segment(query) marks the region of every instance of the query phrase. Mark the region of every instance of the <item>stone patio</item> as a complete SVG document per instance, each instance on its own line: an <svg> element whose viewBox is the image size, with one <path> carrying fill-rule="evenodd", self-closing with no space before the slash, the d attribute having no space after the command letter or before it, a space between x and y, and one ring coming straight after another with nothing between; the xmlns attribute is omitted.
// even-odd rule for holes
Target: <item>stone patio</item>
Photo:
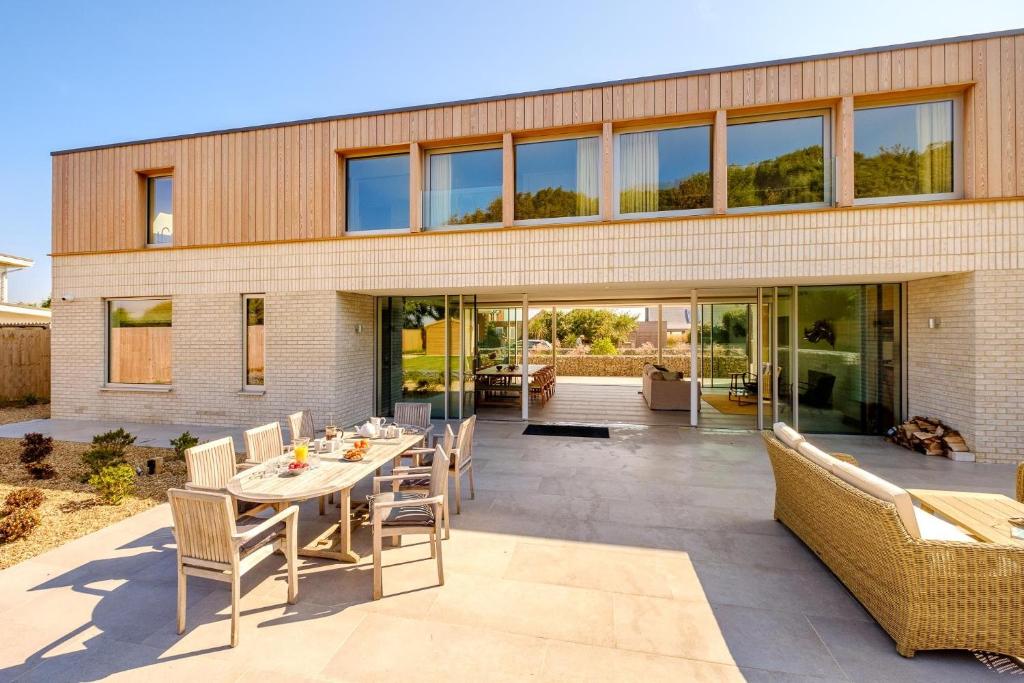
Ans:
<svg viewBox="0 0 1024 683"><path fill-rule="evenodd" d="M707 681L962 681L996 675L969 652L923 652L910 661L897 655L892 641L805 546L771 517L774 484L759 435L657 427L613 428L611 440L522 436L522 424L481 422L476 433L477 500L466 502L443 549L447 583L439 589L426 545L413 538L403 548L385 548L384 600L371 602L371 566L302 560L298 605L285 605L284 562L274 557L243 579L240 647L228 648L228 589L222 584L190 578L188 630L182 638L175 634L175 562L168 507L161 506L0 573L0 680L262 680L376 680ZM1013 467L930 459L866 437L819 437L824 448L855 453L866 468L903 485L1012 493ZM305 531L311 535L318 520L314 504L303 509ZM366 527L356 533L357 550L369 554L370 536ZM97 423L81 424L82 433L97 433Z"/></svg>

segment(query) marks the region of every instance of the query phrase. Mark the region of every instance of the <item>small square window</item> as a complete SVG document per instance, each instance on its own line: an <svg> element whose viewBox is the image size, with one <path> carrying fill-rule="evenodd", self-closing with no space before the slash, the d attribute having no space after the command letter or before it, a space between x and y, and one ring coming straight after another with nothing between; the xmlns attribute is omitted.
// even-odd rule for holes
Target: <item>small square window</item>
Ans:
<svg viewBox="0 0 1024 683"><path fill-rule="evenodd" d="M172 206L173 190L173 177L168 175L146 177L147 189L147 245L173 245L173 210Z"/></svg>

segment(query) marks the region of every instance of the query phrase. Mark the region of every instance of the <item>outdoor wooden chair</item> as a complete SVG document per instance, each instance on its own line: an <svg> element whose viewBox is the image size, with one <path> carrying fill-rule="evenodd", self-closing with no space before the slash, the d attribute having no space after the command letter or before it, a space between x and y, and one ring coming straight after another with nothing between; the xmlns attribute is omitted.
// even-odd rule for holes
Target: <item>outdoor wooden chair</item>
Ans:
<svg viewBox="0 0 1024 683"><path fill-rule="evenodd" d="M194 576L231 583L231 647L237 646L241 576L262 560L279 550L286 556L288 577L288 603L293 604L297 598L297 531L298 507L291 506L266 519L245 517L236 521L230 496L219 493L169 489L168 497L172 513L177 550L178 599L177 604L177 633L184 634L186 624L187 576Z"/></svg>
<svg viewBox="0 0 1024 683"><path fill-rule="evenodd" d="M236 459L233 439L229 436L189 448L185 453L187 472L187 480L184 487L188 490L214 492L227 494L227 484L236 473L252 466L245 464L236 464ZM269 507L232 499L236 508L236 514L253 514Z"/></svg>
<svg viewBox="0 0 1024 683"><path fill-rule="evenodd" d="M472 464L472 445L476 419L475 415L462 422L456 435L454 448L449 449L448 453L450 460L449 472L454 481L454 497L456 514L461 514L461 480L463 476L468 474L468 478L470 489L470 498L475 500L475 488ZM424 456L424 466L433 464L429 456Z"/></svg>
<svg viewBox="0 0 1024 683"><path fill-rule="evenodd" d="M304 410L288 415L287 418L291 438L307 438L311 440L316 439L316 433L312 414L309 410Z"/></svg>
<svg viewBox="0 0 1024 683"><path fill-rule="evenodd" d="M436 446L432 461L428 494L398 491L381 492L381 483L423 477L421 473L395 474L377 477L373 481L373 494L370 498L370 502L373 531L373 599L378 600L383 596L382 579L382 545L384 535L390 536L395 544L399 544L402 535L425 534L430 536L431 558L436 558L439 585L444 585L442 554L441 523L448 482L447 472L449 464L448 456L442 447Z"/></svg>
<svg viewBox="0 0 1024 683"><path fill-rule="evenodd" d="M418 474L418 477L393 480L393 491L404 491L422 493L429 495L432 466L415 466L413 467L395 467L392 473L396 475L413 474ZM449 461L455 442L455 436L450 424L446 424L442 444L438 444L449 456ZM450 512L449 503L450 497L446 495L442 510L445 533L445 539L450 538ZM428 449L416 449L424 451Z"/></svg>
<svg viewBox="0 0 1024 683"><path fill-rule="evenodd" d="M277 421L245 431L244 436L246 452L246 462L254 464L264 463L284 453L284 445L281 427Z"/></svg>
<svg viewBox="0 0 1024 683"><path fill-rule="evenodd" d="M401 425L410 425L419 427L425 430L423 442L423 447L433 447L433 426L431 422L431 404L423 402L397 402L394 407L394 423Z"/></svg>

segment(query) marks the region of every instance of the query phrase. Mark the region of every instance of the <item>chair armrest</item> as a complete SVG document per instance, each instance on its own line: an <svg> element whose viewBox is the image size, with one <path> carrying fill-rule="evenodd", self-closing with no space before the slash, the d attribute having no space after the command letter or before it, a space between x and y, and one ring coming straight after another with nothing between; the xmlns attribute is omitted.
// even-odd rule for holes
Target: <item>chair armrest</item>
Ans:
<svg viewBox="0 0 1024 683"><path fill-rule="evenodd" d="M434 452L434 448L418 447L414 447L404 450L401 455L418 454L429 454Z"/></svg>
<svg viewBox="0 0 1024 683"><path fill-rule="evenodd" d="M380 482L394 482L414 478L422 478L422 475L418 473L406 473L404 474L399 474L376 476L373 479L373 494L380 494Z"/></svg>
<svg viewBox="0 0 1024 683"><path fill-rule="evenodd" d="M832 456L837 459L846 463L859 467L859 461L853 456L849 454L836 452L837 453L832 453Z"/></svg>
<svg viewBox="0 0 1024 683"><path fill-rule="evenodd" d="M374 509L387 509L426 505L439 505L443 503L443 494L425 498L414 498L406 500L394 501L380 501L372 500L371 503Z"/></svg>
<svg viewBox="0 0 1024 683"><path fill-rule="evenodd" d="M1024 461L1018 465L1017 471L1016 488L1016 497L1019 502L1024 502Z"/></svg>
<svg viewBox="0 0 1024 683"><path fill-rule="evenodd" d="M282 521L287 521L290 516L294 520L298 519L299 507L295 505L292 505L287 508L268 518L255 527L242 534L233 534L232 537L236 544L241 545L255 537L269 528Z"/></svg>
<svg viewBox="0 0 1024 683"><path fill-rule="evenodd" d="M258 463L251 461L245 461L236 464L236 473L244 471L252 468L258 465Z"/></svg>
<svg viewBox="0 0 1024 683"><path fill-rule="evenodd" d="M393 468L393 473L394 475L410 473L425 473L429 474L432 470L431 466L410 467L406 466L401 466Z"/></svg>
<svg viewBox="0 0 1024 683"><path fill-rule="evenodd" d="M185 490L204 492L218 493L227 494L227 488L209 487L203 486L190 482L185 482L184 486Z"/></svg>

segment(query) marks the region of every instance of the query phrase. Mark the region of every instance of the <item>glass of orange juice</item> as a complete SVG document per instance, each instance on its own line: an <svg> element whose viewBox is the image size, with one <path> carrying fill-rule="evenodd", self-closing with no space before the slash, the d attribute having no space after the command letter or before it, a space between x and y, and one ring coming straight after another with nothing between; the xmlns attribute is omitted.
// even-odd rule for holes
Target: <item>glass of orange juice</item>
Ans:
<svg viewBox="0 0 1024 683"><path fill-rule="evenodd" d="M298 439L293 439L293 450L295 461L301 464L306 464L308 456L309 438L300 438Z"/></svg>

